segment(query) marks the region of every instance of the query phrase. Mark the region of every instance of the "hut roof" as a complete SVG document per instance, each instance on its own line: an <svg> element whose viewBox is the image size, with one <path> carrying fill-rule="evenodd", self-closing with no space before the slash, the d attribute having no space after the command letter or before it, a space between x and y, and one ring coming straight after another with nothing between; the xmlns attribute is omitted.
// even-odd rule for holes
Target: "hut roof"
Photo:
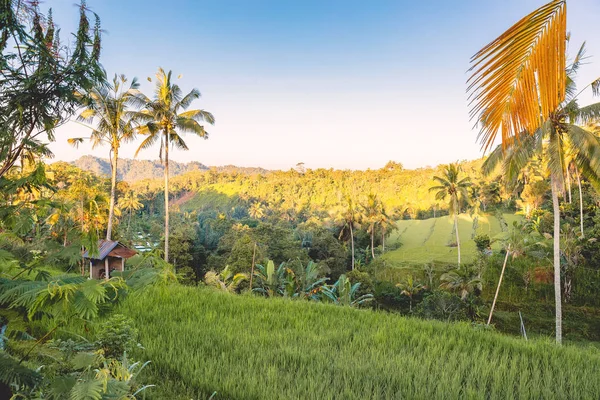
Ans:
<svg viewBox="0 0 600 400"><path fill-rule="evenodd" d="M123 258L129 258L138 253L134 250L129 248L121 243L117 241L110 241L102 239L98 241L98 253L91 258L87 249L83 256L85 258L99 260L104 260L108 256Z"/></svg>

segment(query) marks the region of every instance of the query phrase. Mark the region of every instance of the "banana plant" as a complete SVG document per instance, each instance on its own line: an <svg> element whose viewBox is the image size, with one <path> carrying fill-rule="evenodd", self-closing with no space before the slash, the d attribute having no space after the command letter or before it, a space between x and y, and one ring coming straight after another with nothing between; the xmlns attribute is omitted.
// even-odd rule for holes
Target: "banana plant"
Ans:
<svg viewBox="0 0 600 400"><path fill-rule="evenodd" d="M292 283L287 278L294 275L289 273L284 262L282 262L276 269L273 260L268 260L266 266L259 264L256 267L255 276L257 277L260 287L252 289L254 291L270 297L287 294L285 288Z"/></svg>
<svg viewBox="0 0 600 400"><path fill-rule="evenodd" d="M352 284L350 280L343 273L333 285L323 285L321 288L321 293L323 294L323 298L332 302L335 304L353 307L357 307L367 303L373 300L373 295L369 293L358 297L358 290L360 286L360 283Z"/></svg>
<svg viewBox="0 0 600 400"><path fill-rule="evenodd" d="M314 300L319 300L321 291L321 289L326 282L328 278L324 277L320 277L320 272L317 264L310 260L307 266L303 270L301 276L297 279L298 287L294 296Z"/></svg>
<svg viewBox="0 0 600 400"><path fill-rule="evenodd" d="M235 274L230 270L228 265L219 273L212 271L208 271L205 276L204 281L206 285L216 287L217 289L231 293L236 293L239 287L242 282L248 279L247 275L242 273Z"/></svg>

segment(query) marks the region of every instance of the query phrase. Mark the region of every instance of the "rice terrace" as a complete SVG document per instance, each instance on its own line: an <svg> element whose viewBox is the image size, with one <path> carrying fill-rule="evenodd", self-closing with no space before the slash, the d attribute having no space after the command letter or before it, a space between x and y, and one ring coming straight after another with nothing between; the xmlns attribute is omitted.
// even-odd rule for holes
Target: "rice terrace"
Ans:
<svg viewBox="0 0 600 400"><path fill-rule="evenodd" d="M572 0L424 2L385 0L370 3L351 1L197 0L60 1L0 0L0 400L219 399L600 399L600 69L594 60L600 53L600 3Z"/></svg>

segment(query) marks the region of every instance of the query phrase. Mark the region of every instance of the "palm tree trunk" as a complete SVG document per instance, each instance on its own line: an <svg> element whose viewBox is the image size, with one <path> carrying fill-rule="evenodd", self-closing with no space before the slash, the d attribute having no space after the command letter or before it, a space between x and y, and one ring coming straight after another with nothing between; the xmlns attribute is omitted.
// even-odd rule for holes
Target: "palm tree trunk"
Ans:
<svg viewBox="0 0 600 400"><path fill-rule="evenodd" d="M83 196L80 197L81 218L81 237L83 240L84 230L84 211ZM81 262L81 273L83 277L85 274L85 259L83 256L85 252L85 248L82 242L81 249L81 253L82 257Z"/></svg>
<svg viewBox="0 0 600 400"><path fill-rule="evenodd" d="M558 194L558 184L556 174L551 174L552 194L552 199L554 219L553 246L554 275L555 305L556 342L561 345L562 339L562 313L561 292L560 259L560 214Z"/></svg>
<svg viewBox="0 0 600 400"><path fill-rule="evenodd" d="M133 208L130 207L129 211L129 215L127 229L127 233L129 237L130 234L130 227L132 215Z"/></svg>
<svg viewBox="0 0 600 400"><path fill-rule="evenodd" d="M580 216L580 224L581 236L583 239L584 235L583 210L583 209L582 189L580 176L577 168L575 169L578 183L579 195Z"/></svg>
<svg viewBox="0 0 600 400"><path fill-rule="evenodd" d="M374 246L374 224L375 223L371 224L371 245L372 259L375 259Z"/></svg>
<svg viewBox="0 0 600 400"><path fill-rule="evenodd" d="M510 245L509 245L506 250L506 254L498 284L497 288L491 308L487 324L488 325L490 324L495 306L498 296L499 292L506 266L510 251Z"/></svg>
<svg viewBox="0 0 600 400"><path fill-rule="evenodd" d="M572 190L571 185L570 172L568 167L567 166L566 173L567 182L568 192L568 201L570 205L572 202Z"/></svg>
<svg viewBox="0 0 600 400"><path fill-rule="evenodd" d="M458 254L458 267L460 267L461 259L460 242L458 224L458 215L459 214L455 213L454 220L456 237Z"/></svg>
<svg viewBox="0 0 600 400"><path fill-rule="evenodd" d="M164 259L167 263L169 258L169 185L169 166L168 149L169 139L168 134L165 134L165 144L164 148L165 152L165 170L164 174L165 188L165 238Z"/></svg>
<svg viewBox="0 0 600 400"><path fill-rule="evenodd" d="M118 152L118 148L112 148L111 167L111 188L110 197L109 214L107 227L106 238L107 241L111 240L114 214L115 203L116 191L117 169Z"/></svg>
<svg viewBox="0 0 600 400"><path fill-rule="evenodd" d="M255 241L254 245L253 250L252 262L250 278L250 292L252 292L253 288L253 278L255 266L255 262L256 250L257 245Z"/></svg>
<svg viewBox="0 0 600 400"><path fill-rule="evenodd" d="M354 243L353 230L352 223L350 223L351 242L351 250L352 266L352 270L356 269L355 268L355 260Z"/></svg>

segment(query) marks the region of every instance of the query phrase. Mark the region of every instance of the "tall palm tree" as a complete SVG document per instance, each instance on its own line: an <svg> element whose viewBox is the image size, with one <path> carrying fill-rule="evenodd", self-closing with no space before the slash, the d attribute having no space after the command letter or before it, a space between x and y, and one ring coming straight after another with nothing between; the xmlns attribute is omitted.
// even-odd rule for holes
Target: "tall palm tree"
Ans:
<svg viewBox="0 0 600 400"><path fill-rule="evenodd" d="M142 94L137 95L138 101L144 108L138 117L144 123L138 128L139 133L147 136L137 149L136 156L141 150L149 148L158 142L160 143L159 157L164 164L165 224L165 245L164 258L168 263L169 255L169 146L173 145L177 149L185 150L189 149L180 133L190 133L206 139L208 134L201 122L214 124L215 120L210 112L199 109L186 111L194 100L200 98L201 94L197 89L193 89L185 96L178 85L172 82L172 71L166 72L160 67L156 75L155 93L152 100Z"/></svg>
<svg viewBox="0 0 600 400"><path fill-rule="evenodd" d="M600 103L579 108L576 100L578 95L569 74L576 71L567 69L566 50L568 36L566 29L566 0L553 0L526 16L473 56L471 60L473 73L468 82L471 102L471 117L477 120L481 127L479 138L485 151L492 148L499 133L502 139L502 148L496 151L512 156L511 162L516 169L536 153L544 160L551 184L554 221L554 273L556 320L556 342L562 343L562 320L560 266L560 212L558 195L563 192L566 173L565 151L569 145L578 150L574 162L585 176L597 176L600 171L598 163L600 144L592 132L575 124L575 122L586 123L600 115ZM534 145L527 147L521 145L520 137L532 136ZM600 79L591 84L594 93L598 91Z"/></svg>
<svg viewBox="0 0 600 400"><path fill-rule="evenodd" d="M380 227L381 232L382 248L382 253L385 253L385 239L386 235L397 228L396 221L395 223L394 215L389 214L386 210L384 206L382 205L381 213L378 218L377 222Z"/></svg>
<svg viewBox="0 0 600 400"><path fill-rule="evenodd" d="M375 229L377 224L380 220L383 213L383 208L382 204L374 193L370 193L367 198L367 202L363 205L364 213L364 219L368 226L367 231L370 235L371 243L371 254L373 259L375 259L374 245Z"/></svg>
<svg viewBox="0 0 600 400"><path fill-rule="evenodd" d="M340 240L349 234L351 245L351 249L352 271L355 267L355 257L354 234L355 229L360 228L361 213L359 209L355 204L351 196L347 194L344 206L340 207L336 210L336 214L334 218L342 223L343 225L339 235Z"/></svg>
<svg viewBox="0 0 600 400"><path fill-rule="evenodd" d="M139 83L135 77L127 87L126 85L128 81L124 74L119 76L115 75L111 83L94 88L89 94L87 103L83 111L78 115L77 120L86 124L90 124L96 121L96 128L91 127L92 133L90 137L86 138L81 137L68 139L69 143L75 146L87 139L91 141L93 148L105 144L110 145L109 157L111 169L111 185L109 214L106 233L106 240L111 240L115 209L116 187L119 149L122 143L133 140L135 136L135 113L128 110L128 106L134 101L138 93Z"/></svg>
<svg viewBox="0 0 600 400"><path fill-rule="evenodd" d="M460 205L461 201L468 201L468 189L472 184L469 177L458 179L462 168L457 164L450 164L445 167L444 172L442 177L434 176L433 180L440 184L429 188L429 191L436 191L435 200L445 200L449 197L449 209L450 215L454 217L454 229L456 236L458 255L458 266L460 267L461 260L460 243L458 224L458 216L460 213Z"/></svg>

